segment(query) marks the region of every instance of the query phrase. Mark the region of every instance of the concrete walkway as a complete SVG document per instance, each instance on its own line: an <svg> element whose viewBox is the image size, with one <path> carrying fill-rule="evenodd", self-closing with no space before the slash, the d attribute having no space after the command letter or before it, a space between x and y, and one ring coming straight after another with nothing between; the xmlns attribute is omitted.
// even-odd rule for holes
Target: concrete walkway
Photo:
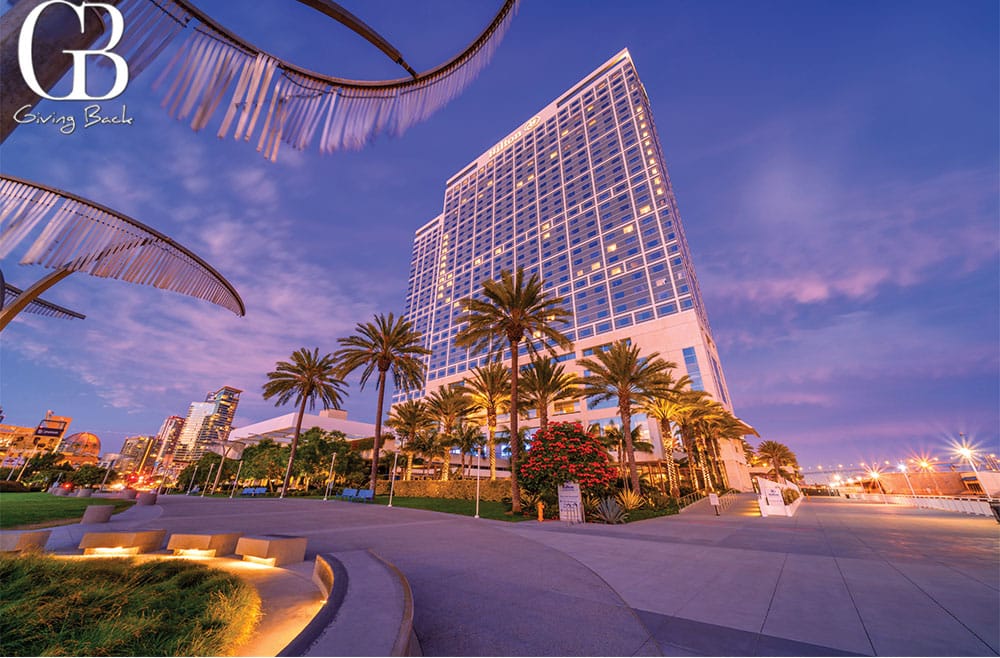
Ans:
<svg viewBox="0 0 1000 658"><path fill-rule="evenodd" d="M696 513L653 519L624 526L569 526L555 522L506 523L413 510L343 502L294 499L236 500L172 496L161 498L161 516L136 522L169 530L276 532L309 537L308 560L317 552L337 552L372 548L399 567L412 586L415 610L414 627L425 655L990 655L1000 652L999 526L992 520L901 507L856 504L838 499L805 500L795 518L760 518L749 499L740 501L720 516Z"/></svg>

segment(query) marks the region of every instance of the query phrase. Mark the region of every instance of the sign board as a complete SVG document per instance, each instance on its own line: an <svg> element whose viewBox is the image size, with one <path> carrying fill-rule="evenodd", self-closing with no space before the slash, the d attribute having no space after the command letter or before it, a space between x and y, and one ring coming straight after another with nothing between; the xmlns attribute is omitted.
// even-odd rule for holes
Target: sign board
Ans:
<svg viewBox="0 0 1000 658"><path fill-rule="evenodd" d="M775 484L768 483L764 485L766 504L770 506L784 507L784 502L782 496L781 487Z"/></svg>
<svg viewBox="0 0 1000 658"><path fill-rule="evenodd" d="M36 429L35 434L36 436L53 437L57 437L61 436L64 430L62 427L56 428L40 426Z"/></svg>
<svg viewBox="0 0 1000 658"><path fill-rule="evenodd" d="M708 497L710 505L714 506L718 506L720 503L718 495L714 493L710 493Z"/></svg>
<svg viewBox="0 0 1000 658"><path fill-rule="evenodd" d="M582 494L578 483L574 482L566 482L561 485L558 490L559 514L560 520L571 523L584 523L584 515Z"/></svg>

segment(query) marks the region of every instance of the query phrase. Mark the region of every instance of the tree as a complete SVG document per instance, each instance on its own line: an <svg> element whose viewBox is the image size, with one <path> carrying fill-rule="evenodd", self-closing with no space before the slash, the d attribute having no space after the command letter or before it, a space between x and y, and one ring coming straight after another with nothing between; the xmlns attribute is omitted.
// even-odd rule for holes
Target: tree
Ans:
<svg viewBox="0 0 1000 658"><path fill-rule="evenodd" d="M420 400L409 400L394 406L391 410L387 423L405 441L400 451L407 453L407 463L404 476L404 480L410 480L412 476L413 460L416 453L412 448L418 436L430 430L434 425L434 420L430 416L424 402Z"/></svg>
<svg viewBox="0 0 1000 658"><path fill-rule="evenodd" d="M455 337L455 344L460 347L468 347L473 354L490 350L495 354L502 353L506 343L511 358L510 437L518 437L518 396L519 352L521 343L525 341L528 353L536 354L535 341L541 341L554 356L553 344L569 350L573 347L571 341L555 327L559 324L568 324L572 318L572 312L562 306L564 299L544 291L540 278L534 273L526 278L522 266L513 274L508 270L502 270L500 280L485 280L482 285L482 299L474 297L466 299L463 304L464 313L456 321L464 326ZM515 514L521 511L517 474L519 455L518 441L510 442L511 452L511 473L512 507Z"/></svg>
<svg viewBox="0 0 1000 658"><path fill-rule="evenodd" d="M452 440L452 445L459 448L460 452L461 466L461 479L466 476L465 458L467 453L470 457L469 462L471 467L472 455L483 443L483 437L481 429L477 424L467 422L463 419L459 423Z"/></svg>
<svg viewBox="0 0 1000 658"><path fill-rule="evenodd" d="M641 402L641 408L650 418L657 420L663 448L664 459L667 463L667 471L671 495L675 498L680 498L679 477L679 472L673 457L675 445L675 438L671 423L674 414L678 407L682 395L691 383L690 378L686 375L675 381L672 373L667 372L655 395L644 397Z"/></svg>
<svg viewBox="0 0 1000 658"><path fill-rule="evenodd" d="M71 473L66 476L67 481L79 486L97 485L103 483L107 474L107 483L112 483L119 479L119 475L114 471L96 465L86 464L82 464L76 471Z"/></svg>
<svg viewBox="0 0 1000 658"><path fill-rule="evenodd" d="M333 455L339 448L346 451L347 447L346 437L344 433L339 431L325 431L318 427L314 427L303 433L300 439L300 446L296 461L295 474L306 479L306 490L308 491L313 481L326 482L329 475L330 463Z"/></svg>
<svg viewBox="0 0 1000 658"><path fill-rule="evenodd" d="M546 429L548 424L548 407L558 401L575 399L580 395L579 378L574 374L565 372L564 366L549 358L536 356L529 365L521 369L521 385L522 401L528 406L537 410L541 430Z"/></svg>
<svg viewBox="0 0 1000 658"><path fill-rule="evenodd" d="M270 488L271 480L280 478L287 461L284 452L287 449L270 439L264 439L255 445L248 446L242 454L243 466L241 473L241 478L264 479ZM178 482L181 486L185 486L184 480L179 477Z"/></svg>
<svg viewBox="0 0 1000 658"><path fill-rule="evenodd" d="M537 432L520 468L526 490L551 497L564 482L578 482L583 492L594 495L603 493L612 485L617 476L610 464L608 454L599 437L584 432L579 423L555 423Z"/></svg>
<svg viewBox="0 0 1000 658"><path fill-rule="evenodd" d="M433 429L428 431L417 434L408 445L408 450L412 450L414 454L419 454L423 456L427 463L432 463L435 458L441 458L444 462L442 467L445 472L449 469L449 462L448 455L451 444L451 440L436 430Z"/></svg>
<svg viewBox="0 0 1000 658"><path fill-rule="evenodd" d="M632 487L634 491L639 491L640 485L631 433L631 423L632 405L657 392L662 387L666 374L677 365L659 358L658 352L642 357L638 345L631 345L625 340L618 340L607 350L595 352L595 358L579 359L578 365L592 372L582 379L584 395L600 401L617 398Z"/></svg>
<svg viewBox="0 0 1000 658"><path fill-rule="evenodd" d="M629 480L627 461L624 448L625 438L620 426L611 423L605 427L600 435L602 444L606 449L615 451L618 464L622 471L621 476L623 480ZM636 452L654 453L654 446L649 442L641 439L641 425L631 429L631 437L633 448Z"/></svg>
<svg viewBox="0 0 1000 658"><path fill-rule="evenodd" d="M491 362L484 366L474 368L472 377L464 379L469 386L471 407L483 414L487 430L487 443L489 454L490 480L496 480L496 449L495 445L498 413L509 412L510 390L510 380L509 371L499 362Z"/></svg>
<svg viewBox="0 0 1000 658"><path fill-rule="evenodd" d="M781 482L783 473L789 473L783 467L797 464L797 460L795 454L785 445L778 442L768 440L761 442L757 449L757 457L769 463L776 482Z"/></svg>
<svg viewBox="0 0 1000 658"><path fill-rule="evenodd" d="M456 439L456 433L461 421L471 408L470 399L461 387L446 387L442 386L426 397L427 413L437 422L440 435L439 440L450 447ZM447 459L440 480L448 480L449 474L449 463Z"/></svg>
<svg viewBox="0 0 1000 658"><path fill-rule="evenodd" d="M263 396L265 400L276 398L275 406L281 406L293 399L299 406L294 433L280 497L285 497L288 488L301 430L301 425L307 402L311 410L315 408L317 397L326 408L339 409L344 393L344 382L338 376L338 370L334 356L329 354L320 357L318 347L312 353L303 347L292 354L290 362L281 361L276 364L276 370L267 374L268 382L263 385Z"/></svg>
<svg viewBox="0 0 1000 658"><path fill-rule="evenodd" d="M360 382L362 390L372 374L377 370L378 397L371 474L371 487L374 491L377 477L379 452L381 448L381 432L387 373L391 370L394 378L395 389L404 391L422 386L425 373L425 365L421 358L432 353L421 345L422 335L408 320L390 313L387 317L381 314L376 315L373 322L357 323L355 335L338 339L342 347L334 354L340 365L342 377L362 367Z"/></svg>

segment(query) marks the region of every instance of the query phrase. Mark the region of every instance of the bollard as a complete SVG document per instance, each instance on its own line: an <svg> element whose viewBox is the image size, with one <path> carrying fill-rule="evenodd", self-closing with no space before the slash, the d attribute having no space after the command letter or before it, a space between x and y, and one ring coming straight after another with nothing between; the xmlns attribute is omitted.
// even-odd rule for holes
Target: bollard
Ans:
<svg viewBox="0 0 1000 658"><path fill-rule="evenodd" d="M537 517L539 522L542 522L544 519L543 512L544 508L544 504L542 501L538 501L536 506L537 508Z"/></svg>

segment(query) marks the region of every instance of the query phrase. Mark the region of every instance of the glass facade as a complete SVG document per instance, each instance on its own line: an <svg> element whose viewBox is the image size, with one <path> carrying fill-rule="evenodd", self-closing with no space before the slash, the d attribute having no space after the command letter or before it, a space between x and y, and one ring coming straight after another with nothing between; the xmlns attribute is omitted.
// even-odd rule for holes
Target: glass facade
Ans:
<svg viewBox="0 0 1000 658"><path fill-rule="evenodd" d="M425 336L429 349L427 391L457 380L469 369L486 362L488 351L471 353L454 345L463 298L479 295L481 282L520 265L542 277L546 288L564 298L576 321L565 332L575 343L575 352L559 356L568 363L596 346L633 336L647 352L656 350L671 361L681 361L681 349L697 341L715 365L718 360L650 106L628 51L622 51L447 181L442 213L419 229L415 235L405 314ZM713 394L729 403L720 369ZM396 400L423 396L424 390L395 395Z"/></svg>

